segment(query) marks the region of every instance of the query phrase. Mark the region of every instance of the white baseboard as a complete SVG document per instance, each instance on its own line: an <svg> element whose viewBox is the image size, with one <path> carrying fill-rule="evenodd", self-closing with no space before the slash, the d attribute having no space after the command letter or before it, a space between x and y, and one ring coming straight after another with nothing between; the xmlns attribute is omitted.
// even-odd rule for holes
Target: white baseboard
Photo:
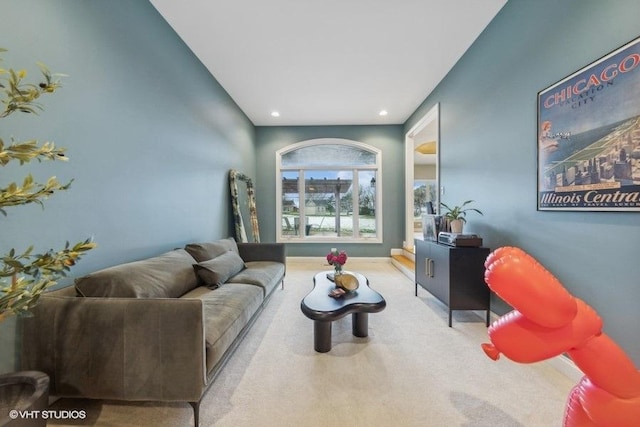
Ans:
<svg viewBox="0 0 640 427"><path fill-rule="evenodd" d="M555 369L563 374L572 380L577 384L582 378L585 374L579 369L569 357L561 355L548 360L543 363L547 363Z"/></svg>
<svg viewBox="0 0 640 427"><path fill-rule="evenodd" d="M319 263L319 265L327 265L326 257L315 257L293 256L288 256L286 259L287 263L291 262L296 263ZM389 257L354 257L350 256L349 260L353 262L363 261L368 262L374 262L372 263L380 262L387 263L391 262Z"/></svg>

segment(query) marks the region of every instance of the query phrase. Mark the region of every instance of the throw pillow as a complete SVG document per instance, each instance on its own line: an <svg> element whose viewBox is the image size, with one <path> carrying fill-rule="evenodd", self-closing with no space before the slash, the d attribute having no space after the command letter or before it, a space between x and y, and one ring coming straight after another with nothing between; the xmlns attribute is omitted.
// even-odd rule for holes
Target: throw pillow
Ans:
<svg viewBox="0 0 640 427"><path fill-rule="evenodd" d="M200 262L213 259L229 251L232 251L239 255L237 244L233 238L228 238L226 239L221 239L213 242L203 243L193 243L186 245L185 250L198 262Z"/></svg>
<svg viewBox="0 0 640 427"><path fill-rule="evenodd" d="M228 251L217 257L194 265L195 272L208 288L214 289L222 285L229 279L241 271L245 268L244 262L236 252Z"/></svg>

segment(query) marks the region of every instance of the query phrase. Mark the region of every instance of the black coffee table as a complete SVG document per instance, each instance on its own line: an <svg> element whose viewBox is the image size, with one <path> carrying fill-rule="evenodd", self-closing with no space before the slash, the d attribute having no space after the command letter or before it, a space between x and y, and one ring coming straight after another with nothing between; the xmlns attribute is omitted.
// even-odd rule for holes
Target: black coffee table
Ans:
<svg viewBox="0 0 640 427"><path fill-rule="evenodd" d="M368 313L374 313L382 311L386 306L386 302L380 294L369 287L368 279L361 274L351 272L359 281L358 289L339 298L333 298L327 295L335 288L335 284L326 277L332 271L325 271L314 275L314 288L301 302L301 310L306 316L314 321L314 347L317 352L328 352L331 348L331 330L332 322L343 317L348 314L352 313L352 332L355 337L368 337Z"/></svg>

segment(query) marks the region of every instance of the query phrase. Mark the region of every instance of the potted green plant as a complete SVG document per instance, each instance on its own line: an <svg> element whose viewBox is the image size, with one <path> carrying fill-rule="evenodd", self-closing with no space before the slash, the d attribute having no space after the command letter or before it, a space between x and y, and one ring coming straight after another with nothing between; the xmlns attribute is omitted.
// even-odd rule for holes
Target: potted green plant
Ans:
<svg viewBox="0 0 640 427"><path fill-rule="evenodd" d="M56 284L85 252L95 248L95 243L89 239L72 245L68 241L63 249L34 253L33 245L22 251L10 249L8 253L0 256L0 322L13 315L24 316L34 307L42 293ZM0 68L0 119L4 119L15 113L37 114L43 108L38 102L41 95L54 93L60 86L58 75L51 74L45 65L39 64L43 79L37 84L25 83L26 71ZM46 409L48 390L48 378L45 374L31 371L0 375L0 408L10 407L15 410ZM0 214L7 216L6 208L34 203L43 206L43 200L58 191L67 190L72 182L61 184L53 176L43 184L36 183L29 173L21 183L12 182L5 186L0 185ZM12 138L7 142L0 137L0 167L15 161L22 165L35 160L67 160L64 148L57 148L51 141L40 144L35 140L17 141ZM27 420L8 420L8 410L0 413L0 425L26 425ZM45 419L33 419L33 425L46 425ZM0 48L0 55L7 50Z"/></svg>
<svg viewBox="0 0 640 427"><path fill-rule="evenodd" d="M457 206L451 207L441 201L441 206L446 210L443 214L444 218L448 220L450 224L451 230L454 233L462 233L464 223L466 223L466 216L467 212L472 211L479 213L480 215L484 215L479 209L470 207L464 207L469 204L475 202L472 200L468 200Z"/></svg>

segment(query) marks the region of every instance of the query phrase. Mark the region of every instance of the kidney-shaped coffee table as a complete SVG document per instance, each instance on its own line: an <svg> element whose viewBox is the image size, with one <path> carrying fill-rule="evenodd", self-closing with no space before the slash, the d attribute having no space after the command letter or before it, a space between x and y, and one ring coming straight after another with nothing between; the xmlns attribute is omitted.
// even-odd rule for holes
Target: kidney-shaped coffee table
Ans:
<svg viewBox="0 0 640 427"><path fill-rule="evenodd" d="M368 337L368 313L374 313L382 311L386 306L386 302L380 294L369 287L368 279L361 274L350 272L359 280L359 286L357 290L350 292L339 298L334 298L327 295L335 288L335 284L326 277L331 271L325 271L314 275L314 288L301 302L301 310L306 316L314 321L314 347L317 352L328 352L331 348L331 330L332 322L343 317L348 314L352 313L352 332L355 337Z"/></svg>

